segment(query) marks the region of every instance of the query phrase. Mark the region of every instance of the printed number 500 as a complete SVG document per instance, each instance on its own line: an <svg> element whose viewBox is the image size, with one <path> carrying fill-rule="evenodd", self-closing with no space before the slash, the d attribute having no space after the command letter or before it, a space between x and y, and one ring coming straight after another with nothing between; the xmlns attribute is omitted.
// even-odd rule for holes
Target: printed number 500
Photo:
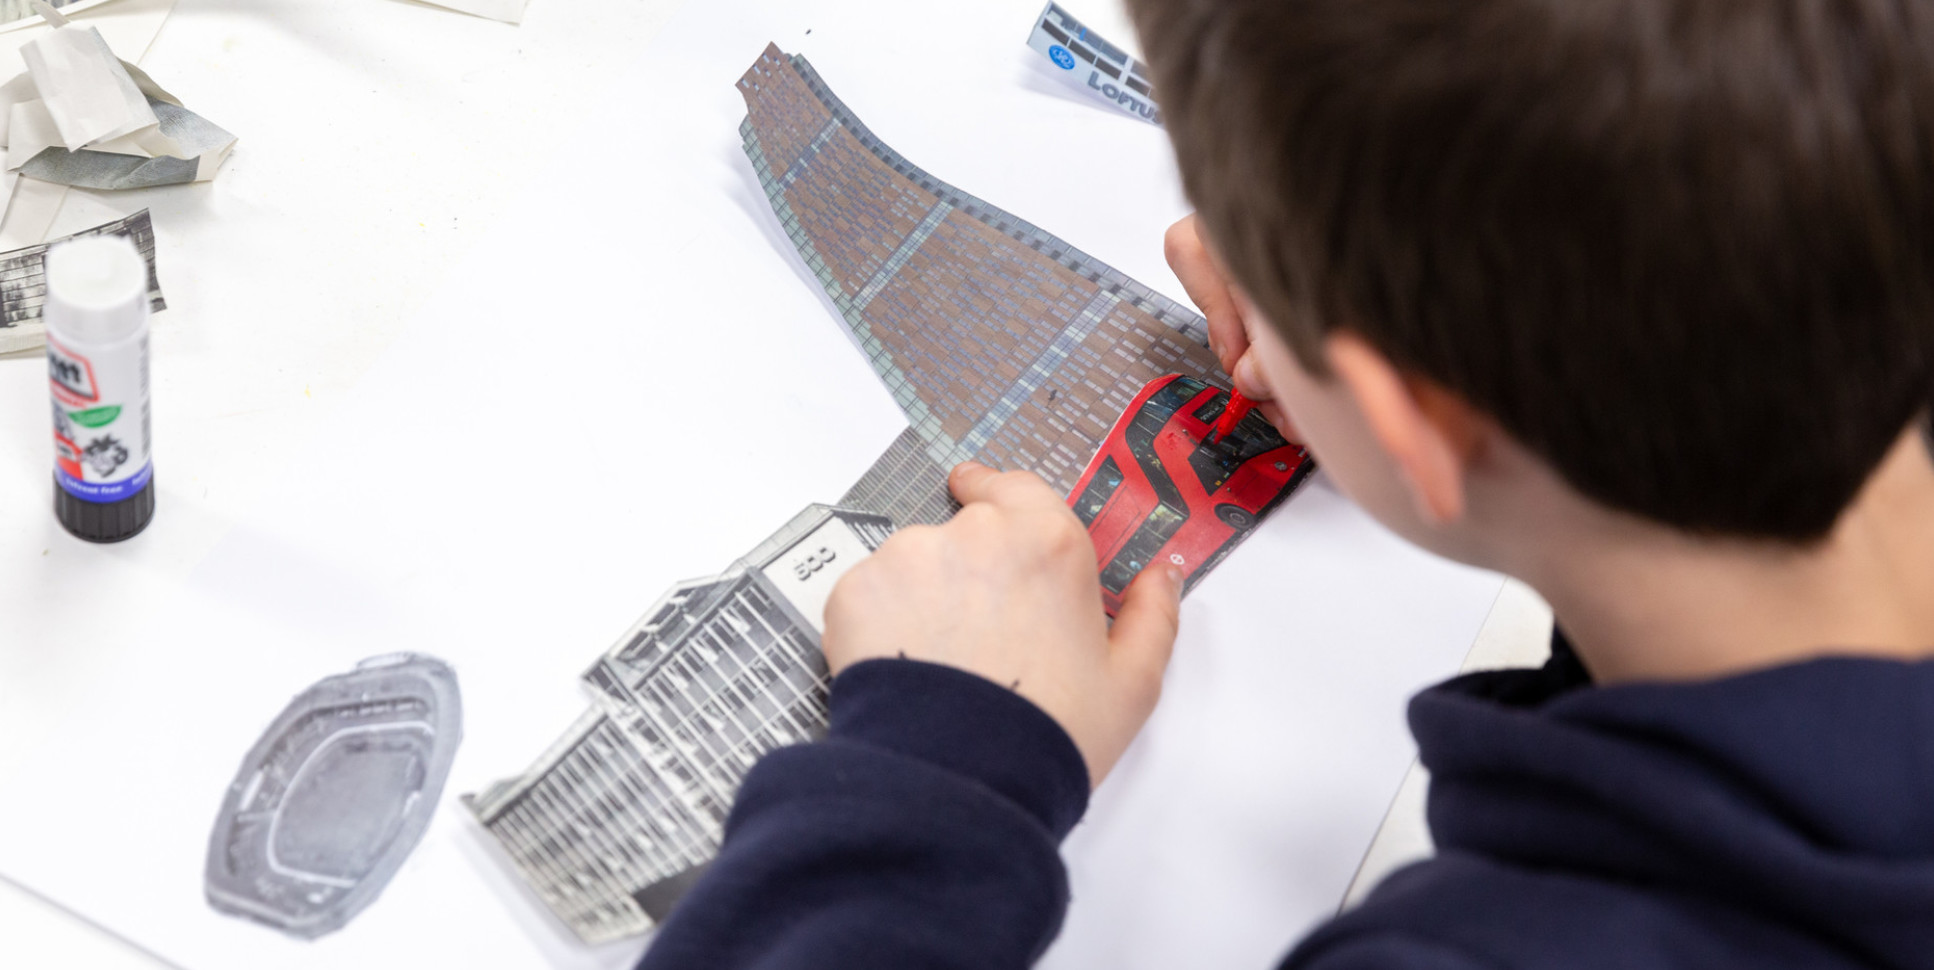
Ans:
<svg viewBox="0 0 1934 970"><path fill-rule="evenodd" d="M836 552L828 547L822 547L814 553L795 563L793 567L797 578L802 581L810 579L812 575L836 559Z"/></svg>

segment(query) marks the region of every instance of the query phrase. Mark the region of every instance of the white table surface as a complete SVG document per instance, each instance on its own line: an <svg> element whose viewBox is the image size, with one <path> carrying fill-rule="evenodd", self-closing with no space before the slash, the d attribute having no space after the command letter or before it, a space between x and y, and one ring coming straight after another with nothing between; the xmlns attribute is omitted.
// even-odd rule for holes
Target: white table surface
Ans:
<svg viewBox="0 0 1934 970"><path fill-rule="evenodd" d="M676 7L676 0L535 0L520 28L400 0L179 0L141 64L191 107L242 136L236 152L214 183L122 193L71 192L53 228L66 233L145 206L154 211L162 285L175 308L155 324L158 450L168 501L145 540L101 549L69 541L45 511L48 485L43 366L34 354L0 363L0 586L5 609L0 645L0 779L15 759L60 740L36 686L113 676L124 635L111 612L78 634L70 619L88 605L73 589L35 586L52 557L80 557L82 566L162 589L181 582L229 532L230 513L273 498L278 475L525 185L588 120L573 93L615 83ZM0 966L151 967L163 964L19 885L0 879ZM1484 629L1472 662L1535 659L1550 621L1533 595L1508 585ZM1357 882L1427 846L1414 805L1422 785L1407 782ZM618 629L645 600L617 605Z"/></svg>
<svg viewBox="0 0 1934 970"><path fill-rule="evenodd" d="M139 569L178 582L226 533L217 511L259 501L279 466L300 449L320 418L349 390L543 162L582 122L583 106L551 100L561 91L611 84L648 43L679 0L536 0L521 27L497 23L405 0L179 0L141 65L187 105L241 136L238 148L214 182L111 194L73 189L53 231L64 234L146 206L154 213L161 280L175 311L157 315L154 332L159 465L172 497L143 541L109 549L80 548L61 534L49 513L44 362L37 352L0 358L0 555L0 586L31 582L43 552L97 557L105 569ZM112 662L113 637L71 637L56 629L57 603L0 616L0 723L13 740L0 746L0 778L8 758L43 741L32 685ZM0 967L150 969L167 965L21 886L0 878ZM116 12L126 0L74 17L83 24ZM20 70L11 53L0 57L0 75Z"/></svg>
<svg viewBox="0 0 1934 970"><path fill-rule="evenodd" d="M25 968L66 967L94 970L160 970L170 965L113 933L34 894L31 890L0 877L0 964ZM1535 593L1518 583L1506 583L1462 669L1467 670L1530 666L1541 662L1547 654L1552 619L1550 610ZM1344 905L1353 904L1370 891L1381 878L1400 866L1428 857L1433 850L1423 811L1429 775L1415 764L1402 783L1348 893Z"/></svg>

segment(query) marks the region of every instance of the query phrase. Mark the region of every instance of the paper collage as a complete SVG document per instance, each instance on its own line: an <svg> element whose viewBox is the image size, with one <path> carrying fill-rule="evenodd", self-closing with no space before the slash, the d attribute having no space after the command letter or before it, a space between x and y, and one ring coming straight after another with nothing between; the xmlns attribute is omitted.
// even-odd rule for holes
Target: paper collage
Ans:
<svg viewBox="0 0 1934 970"><path fill-rule="evenodd" d="M737 781L763 752L823 734L827 672L819 652L820 610L834 580L900 525L943 522L957 510L944 481L951 466L971 458L1001 468L1033 470L1066 495L1112 426L1152 379L1175 373L1203 388L1220 379L1200 316L1012 214L937 179L884 144L831 92L806 60L770 46L737 84L749 110L740 134L776 217L911 424L835 506L812 506L723 574L682 584L667 594L583 676L592 707L526 772L465 800L551 910L588 943L641 933L660 920L716 851Z"/></svg>

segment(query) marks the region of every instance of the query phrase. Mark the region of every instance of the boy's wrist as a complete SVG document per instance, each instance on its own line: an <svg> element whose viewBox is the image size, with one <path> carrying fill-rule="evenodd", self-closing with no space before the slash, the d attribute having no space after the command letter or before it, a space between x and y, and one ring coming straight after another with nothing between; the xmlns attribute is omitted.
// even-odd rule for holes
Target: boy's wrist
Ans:
<svg viewBox="0 0 1934 970"><path fill-rule="evenodd" d="M1090 787L1086 762L1070 737L1052 717L1023 696L975 674L944 665L904 659L880 659L853 664L834 680L830 696L831 738L880 748L968 777L1018 805L1058 838L1064 837L1085 811Z"/></svg>

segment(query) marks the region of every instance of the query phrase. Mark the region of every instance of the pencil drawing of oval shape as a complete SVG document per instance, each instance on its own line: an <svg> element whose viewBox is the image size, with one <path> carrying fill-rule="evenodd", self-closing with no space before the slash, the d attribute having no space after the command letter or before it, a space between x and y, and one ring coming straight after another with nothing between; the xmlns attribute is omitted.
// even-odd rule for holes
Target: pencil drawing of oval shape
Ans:
<svg viewBox="0 0 1934 970"><path fill-rule="evenodd" d="M218 911L258 921L296 938L312 939L340 929L374 901L422 837L434 813L461 737L461 705L454 670L434 657L404 653L364 659L353 671L323 679L292 700L247 754L226 793L210 837L205 875L207 901Z"/></svg>

